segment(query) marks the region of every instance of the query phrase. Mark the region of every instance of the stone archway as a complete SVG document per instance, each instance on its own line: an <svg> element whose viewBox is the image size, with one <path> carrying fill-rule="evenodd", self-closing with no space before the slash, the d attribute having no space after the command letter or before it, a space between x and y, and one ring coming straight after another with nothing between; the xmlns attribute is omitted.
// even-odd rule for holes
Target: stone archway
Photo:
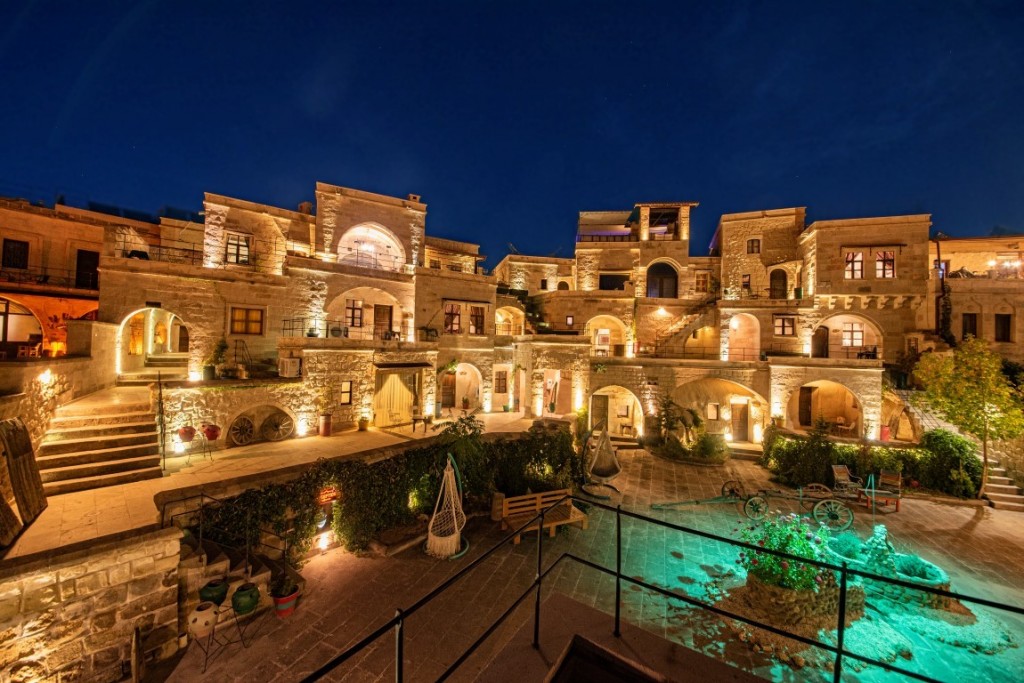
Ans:
<svg viewBox="0 0 1024 683"><path fill-rule="evenodd" d="M483 379L481 371L474 365L470 363L459 363L453 371L441 374L439 379L440 387L441 407L445 415L460 410L472 411L483 407Z"/></svg>
<svg viewBox="0 0 1024 683"><path fill-rule="evenodd" d="M646 271L647 293L647 298L677 298L678 292L678 275L676 269L669 264L662 261L649 266Z"/></svg>
<svg viewBox="0 0 1024 683"><path fill-rule="evenodd" d="M42 324L37 316L28 308L12 300L5 298L0 298L0 349L6 358L31 357L36 357L42 354L43 334Z"/></svg>
<svg viewBox="0 0 1024 683"><path fill-rule="evenodd" d="M375 287L364 286L350 289L335 297L324 309L325 315L324 330L318 330L318 335L331 338L379 339L406 338L403 334L405 314L398 299L389 292Z"/></svg>
<svg viewBox="0 0 1024 683"><path fill-rule="evenodd" d="M760 357L760 324L754 316L744 313L740 313L732 316L729 322L728 341L728 361L757 361Z"/></svg>
<svg viewBox="0 0 1024 683"><path fill-rule="evenodd" d="M693 409L699 413L704 422L706 431L711 434L721 434L729 441L760 443L768 419L769 401L753 390L736 382L716 377L705 377L679 385L672 391L672 398L680 407Z"/></svg>
<svg viewBox="0 0 1024 683"><path fill-rule="evenodd" d="M118 375L135 372L143 372L153 356L161 356L161 366L163 374L168 375L187 372L190 378L199 379L200 368L189 367L189 348L180 349L181 338L188 340L192 337L186 323L179 315L165 309L148 307L132 311L121 321L116 338L115 370Z"/></svg>
<svg viewBox="0 0 1024 683"><path fill-rule="evenodd" d="M619 385L607 385L593 392L590 398L589 412L590 428L597 431L607 428L612 436L632 437L644 436L644 414L640 401L633 392Z"/></svg>
<svg viewBox="0 0 1024 683"><path fill-rule="evenodd" d="M809 431L820 421L825 421L830 432L836 435L855 438L864 432L863 406L859 398L846 385L830 380L816 380L805 384L792 392L786 406L786 424L796 430Z"/></svg>
<svg viewBox="0 0 1024 683"><path fill-rule="evenodd" d="M770 298L775 299L788 299L788 277L786 271L780 268L776 268L770 272L769 279L769 288Z"/></svg>
<svg viewBox="0 0 1024 683"><path fill-rule="evenodd" d="M626 326L619 318L609 315L598 315L588 321L585 328L591 342L591 355L599 356L632 357Z"/></svg>
<svg viewBox="0 0 1024 683"><path fill-rule="evenodd" d="M352 227L345 231L338 241L338 262L342 264L388 271L402 271L406 262L406 254L400 240L388 229L378 223L364 223Z"/></svg>
<svg viewBox="0 0 1024 683"><path fill-rule="evenodd" d="M811 349L812 357L823 358L864 359L883 359L883 337L880 327L871 319L861 315L849 313L838 313L821 320L815 328L812 337Z"/></svg>
<svg viewBox="0 0 1024 683"><path fill-rule="evenodd" d="M524 333L524 329L525 315L523 311L513 306L503 306L495 310L495 335L520 335Z"/></svg>

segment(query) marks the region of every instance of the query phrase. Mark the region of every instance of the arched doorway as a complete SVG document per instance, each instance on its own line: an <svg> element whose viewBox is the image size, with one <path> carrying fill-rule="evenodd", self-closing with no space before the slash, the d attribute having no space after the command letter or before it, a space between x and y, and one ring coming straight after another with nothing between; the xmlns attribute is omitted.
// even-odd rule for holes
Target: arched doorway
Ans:
<svg viewBox="0 0 1024 683"><path fill-rule="evenodd" d="M650 266L647 270L647 298L676 298L678 289L678 278L676 270L667 263L661 262Z"/></svg>
<svg viewBox="0 0 1024 683"><path fill-rule="evenodd" d="M570 291L570 286L568 281L563 280L558 282L557 287L557 291Z"/></svg>
<svg viewBox="0 0 1024 683"><path fill-rule="evenodd" d="M883 339L879 328L869 319L859 315L843 313L831 316L821 322L814 330L811 347L812 357L823 358L864 359L883 359Z"/></svg>
<svg viewBox="0 0 1024 683"><path fill-rule="evenodd" d="M775 299L788 299L788 283L786 270L780 269L776 269L770 272L769 285L770 283L770 298Z"/></svg>
<svg viewBox="0 0 1024 683"><path fill-rule="evenodd" d="M379 339L402 339L403 314L399 301L392 294L374 287L358 287L349 290L333 299L325 308L326 319L322 329L317 328L320 336L332 338Z"/></svg>
<svg viewBox="0 0 1024 683"><path fill-rule="evenodd" d="M757 319L749 314L741 313L732 316L729 323L728 342L728 361L757 361L760 356L760 327Z"/></svg>
<svg viewBox="0 0 1024 683"><path fill-rule="evenodd" d="M829 380L817 380L803 385L792 393L789 400L786 413L787 425L797 430L810 431L818 421L824 421L829 431L835 435L855 438L864 431L862 406L854 393L842 384Z"/></svg>
<svg viewBox="0 0 1024 683"><path fill-rule="evenodd" d="M705 378L680 385L673 390L672 398L680 407L694 410L701 416L706 431L710 434L721 434L729 441L760 443L768 416L768 402L754 391L738 383L719 378Z"/></svg>
<svg viewBox="0 0 1024 683"><path fill-rule="evenodd" d="M591 395L589 410L590 428L599 431L608 430L611 435L626 437L643 436L644 416L639 399L629 389L616 385L610 385L597 390Z"/></svg>
<svg viewBox="0 0 1024 683"><path fill-rule="evenodd" d="M40 322L29 309L15 302L5 298L0 298L0 351L6 359L33 357L42 356L43 331Z"/></svg>
<svg viewBox="0 0 1024 683"><path fill-rule="evenodd" d="M391 271L401 271L406 263L406 255L401 243L391 231L381 225L368 223L355 226L347 230L338 241L338 259L341 264Z"/></svg>
<svg viewBox="0 0 1024 683"><path fill-rule="evenodd" d="M586 326L587 333L591 341L591 356L611 356L620 357L633 355L628 352L626 326L622 321L613 316L599 315L591 319Z"/></svg>
<svg viewBox="0 0 1024 683"><path fill-rule="evenodd" d="M184 321L177 315L164 309L144 308L127 315L121 323L116 340L115 368L118 375L146 372L148 368L153 368L152 372L159 370L166 379L184 378L189 372L190 334ZM186 343L182 349L183 338ZM198 366L194 371L199 372Z"/></svg>
<svg viewBox="0 0 1024 683"><path fill-rule="evenodd" d="M474 365L467 363L459 363L452 372L441 373L440 382L441 407L445 415L452 414L457 410L463 410L472 411L482 407L482 376L479 370Z"/></svg>
<svg viewBox="0 0 1024 683"><path fill-rule="evenodd" d="M495 310L495 335L520 335L524 333L524 327L525 315L523 311L511 306L503 306Z"/></svg>

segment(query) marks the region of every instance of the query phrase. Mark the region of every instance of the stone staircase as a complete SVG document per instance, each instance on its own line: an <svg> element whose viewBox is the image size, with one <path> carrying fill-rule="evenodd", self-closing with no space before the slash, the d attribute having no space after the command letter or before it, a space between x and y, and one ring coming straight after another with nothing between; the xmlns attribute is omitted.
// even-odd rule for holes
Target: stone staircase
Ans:
<svg viewBox="0 0 1024 683"><path fill-rule="evenodd" d="M701 303L696 310L689 314L685 315L658 333L654 345L656 355L682 351L690 334L701 328L716 323L715 317L717 310L713 305L714 300Z"/></svg>
<svg viewBox="0 0 1024 683"><path fill-rule="evenodd" d="M152 354L146 357L145 370L120 373L117 382L118 386L147 385L160 379L164 381L183 381L188 379L188 363L189 353L170 353Z"/></svg>
<svg viewBox="0 0 1024 683"><path fill-rule="evenodd" d="M1024 491L1012 483L1011 479L1007 477L1005 468L999 467L999 463L990 456L990 463L987 482L983 490L984 497L991 501L993 508L1024 512Z"/></svg>
<svg viewBox="0 0 1024 683"><path fill-rule="evenodd" d="M45 492L48 496L153 478L162 476L155 414L149 404L148 391L124 394L116 389L98 393L58 408L37 452L37 460Z"/></svg>

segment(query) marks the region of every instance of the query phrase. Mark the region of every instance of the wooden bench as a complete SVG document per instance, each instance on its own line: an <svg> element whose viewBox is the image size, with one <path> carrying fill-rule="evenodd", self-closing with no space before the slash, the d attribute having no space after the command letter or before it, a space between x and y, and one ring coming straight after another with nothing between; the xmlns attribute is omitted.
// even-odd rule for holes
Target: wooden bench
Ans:
<svg viewBox="0 0 1024 683"><path fill-rule="evenodd" d="M863 504L867 507L876 506L895 506L895 512L899 512L900 506L902 483L902 474L897 472L882 470L875 485L875 489L861 489L858 493L858 500L863 500Z"/></svg>
<svg viewBox="0 0 1024 683"><path fill-rule="evenodd" d="M558 501L571 493L567 488L545 492L505 498L502 505L502 530L517 529L540 513L542 509L547 509L544 518L544 528L549 530L549 536L554 537L558 526L566 524L580 524L582 529L587 529L588 517L573 505L570 499ZM513 544L520 544L522 533L537 529L540 523L539 518L514 537Z"/></svg>

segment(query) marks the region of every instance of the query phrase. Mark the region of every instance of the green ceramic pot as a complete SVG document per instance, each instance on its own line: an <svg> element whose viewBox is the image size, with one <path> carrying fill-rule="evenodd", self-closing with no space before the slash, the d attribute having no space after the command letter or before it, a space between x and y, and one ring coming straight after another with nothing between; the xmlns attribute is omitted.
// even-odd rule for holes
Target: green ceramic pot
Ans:
<svg viewBox="0 0 1024 683"><path fill-rule="evenodd" d="M199 591L200 600L214 603L219 607L226 599L229 588L228 582L222 579L213 579L204 585Z"/></svg>
<svg viewBox="0 0 1024 683"><path fill-rule="evenodd" d="M260 594L258 586L252 583L243 583L234 592L231 600L233 609L237 615L245 615L254 611L257 607L259 603Z"/></svg>

